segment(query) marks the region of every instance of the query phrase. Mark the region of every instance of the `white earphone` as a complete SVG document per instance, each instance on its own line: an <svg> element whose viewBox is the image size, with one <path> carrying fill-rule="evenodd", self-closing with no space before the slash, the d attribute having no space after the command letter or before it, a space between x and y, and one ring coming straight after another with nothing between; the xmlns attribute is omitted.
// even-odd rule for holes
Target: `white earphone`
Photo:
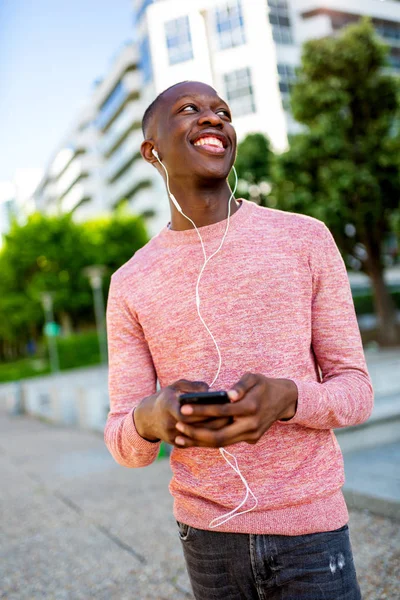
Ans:
<svg viewBox="0 0 400 600"><path fill-rule="evenodd" d="M169 187L168 174L167 170L164 165L160 159L157 151L153 147L152 151L152 155L153 154L164 169L166 173L167 179L167 184L169 195L171 199L178 211L182 214L183 214L182 208L180 206L178 202L172 193L170 192Z"/></svg>
<svg viewBox="0 0 400 600"><path fill-rule="evenodd" d="M166 184L169 196L177 209L183 216L191 222L198 235L204 255L204 262L199 274L195 289L196 295L196 303L198 315L202 323L213 341L216 348L219 360L219 364L217 372L209 387L213 386L219 375L222 364L222 357L216 339L205 322L200 312L200 305L199 286L201 278L205 268L210 260L217 254L222 247L228 231L230 219L231 201L236 191L238 179L235 167L232 166L235 176L235 184L234 189L228 201L228 212L226 228L220 244L216 251L208 257L207 256L203 241L199 231L192 219L185 214L174 196L171 192L169 186L169 177L167 169L160 159L157 151L153 147L152 152L166 173ZM241 479L246 489L246 493L244 498L240 504L233 510L225 514L211 520L208 527L214 528L219 526L228 521L236 516L252 511L257 507L258 501L241 472L238 465L236 457L225 449L221 447L219 450L223 458ZM247 501L250 494L256 503L250 508L243 511L237 512ZM233 463L226 457L228 456L233 459Z"/></svg>

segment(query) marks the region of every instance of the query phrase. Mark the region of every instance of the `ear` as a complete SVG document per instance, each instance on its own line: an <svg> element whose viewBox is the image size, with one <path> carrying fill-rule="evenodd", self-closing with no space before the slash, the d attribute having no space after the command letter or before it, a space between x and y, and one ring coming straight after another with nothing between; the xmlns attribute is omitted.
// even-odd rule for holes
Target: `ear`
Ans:
<svg viewBox="0 0 400 600"><path fill-rule="evenodd" d="M155 163L159 164L156 158L152 153L153 148L154 149L155 145L153 141L154 140L148 139L150 140L144 140L141 145L140 151L142 156L145 160L151 164L155 164Z"/></svg>

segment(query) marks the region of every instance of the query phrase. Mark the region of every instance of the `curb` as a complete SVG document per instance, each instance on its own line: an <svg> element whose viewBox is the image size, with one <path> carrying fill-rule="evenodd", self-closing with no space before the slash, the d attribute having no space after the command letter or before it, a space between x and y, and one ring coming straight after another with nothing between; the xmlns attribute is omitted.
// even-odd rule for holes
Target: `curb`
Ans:
<svg viewBox="0 0 400 600"><path fill-rule="evenodd" d="M361 510L366 510L376 515L386 517L400 522L400 499L398 501L370 495L358 492L345 486L342 489L348 509Z"/></svg>

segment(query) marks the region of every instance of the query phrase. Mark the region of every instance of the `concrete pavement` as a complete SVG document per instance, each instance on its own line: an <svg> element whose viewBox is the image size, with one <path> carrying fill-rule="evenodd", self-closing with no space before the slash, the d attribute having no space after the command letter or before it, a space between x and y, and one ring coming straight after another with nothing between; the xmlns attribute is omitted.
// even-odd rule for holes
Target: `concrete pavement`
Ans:
<svg viewBox="0 0 400 600"><path fill-rule="evenodd" d="M0 544L0 598L11 600L61 599L138 600L181 600L190 597L180 546L172 513L172 502L167 489L170 475L167 461L158 461L146 469L128 470L115 464L99 435L49 425L24 417L9 418L2 414L0 418L2 534Z"/></svg>
<svg viewBox="0 0 400 600"><path fill-rule="evenodd" d="M346 482L344 488L345 497L349 508L366 509L374 513L390 517L400 521L400 442L381 445L373 448L367 448L344 454Z"/></svg>
<svg viewBox="0 0 400 600"><path fill-rule="evenodd" d="M49 424L22 416L10 416L0 412L0 498L2 510L0 545L0 597L9 600L89 600L182 600L192 598L172 512L172 500L168 491L170 472L168 460L160 460L145 469L128 470L117 465L109 455L99 434ZM351 510L350 529L356 565L365 600L395 600L399 584L396 571L400 546L398 522L362 511Z"/></svg>

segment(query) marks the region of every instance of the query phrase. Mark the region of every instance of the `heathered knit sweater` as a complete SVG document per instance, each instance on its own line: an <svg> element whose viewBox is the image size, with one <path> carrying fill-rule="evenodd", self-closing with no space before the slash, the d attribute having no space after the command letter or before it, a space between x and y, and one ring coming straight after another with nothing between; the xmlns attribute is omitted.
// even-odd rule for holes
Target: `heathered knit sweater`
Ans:
<svg viewBox="0 0 400 600"><path fill-rule="evenodd" d="M258 500L256 510L237 516L219 527L218 531L295 535L338 529L349 520L341 488L345 480L342 455L332 429L362 423L369 417L373 404L373 390L367 370L345 265L330 232L322 222L306 216L261 207L244 200L232 218L223 249L207 264L200 286L202 316L217 340L222 356L222 369L213 389L228 389L246 372L261 373L268 377L292 379L298 387L298 411L290 421L274 423L254 446L243 442L228 447L236 457L241 471ZM174 231L166 227L112 276L107 311L109 350L109 386L111 407L105 431L105 441L115 460L126 467L144 467L156 459L160 445L141 438L134 425L134 409L141 400L156 391L156 380L162 388L181 378L211 382L217 370L218 358L214 344L198 317L195 299L195 284L204 259L196 230ZM176 519L197 528L208 529L211 520L234 509L246 495L243 483L222 457L217 448L174 448L170 457L173 476L169 489L174 497L174 514ZM208 256L218 247L226 226L226 220L200 228ZM251 496L241 511L255 504Z"/></svg>

